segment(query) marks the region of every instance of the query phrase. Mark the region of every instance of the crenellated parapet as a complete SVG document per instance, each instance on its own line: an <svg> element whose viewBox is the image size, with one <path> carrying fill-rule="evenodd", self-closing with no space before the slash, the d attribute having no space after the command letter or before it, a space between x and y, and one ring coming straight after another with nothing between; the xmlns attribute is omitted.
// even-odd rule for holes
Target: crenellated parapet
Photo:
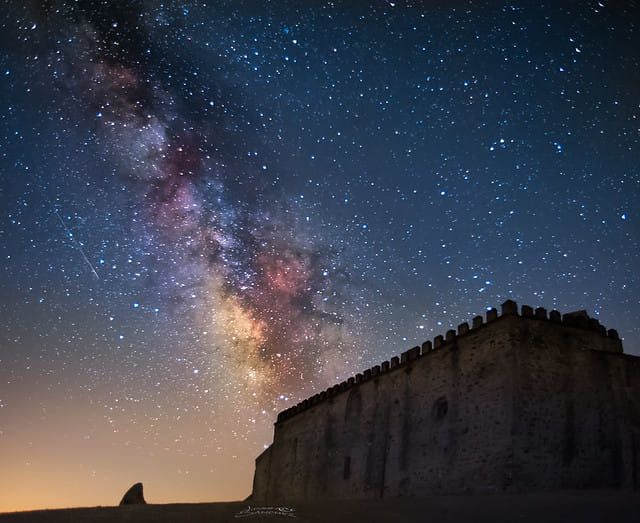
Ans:
<svg viewBox="0 0 640 523"><path fill-rule="evenodd" d="M391 372L404 368L409 369L413 361L428 355L433 352L455 348L460 338L472 335L503 318L514 317L532 321L549 322L563 327L585 331L589 331L601 337L619 341L619 336L615 329L606 329L597 319L589 317L586 311L582 310L563 314L556 310L547 311L544 307L534 308L528 305L522 305L519 311L516 301L508 300L501 305L501 313L495 307L487 310L485 316L477 315L471 321L471 325L465 321L459 325L456 330L450 329L443 335L438 335L433 339L425 342L366 370L306 399L294 406L279 413L277 417L277 423L285 421L299 413L330 399L352 388Z"/></svg>

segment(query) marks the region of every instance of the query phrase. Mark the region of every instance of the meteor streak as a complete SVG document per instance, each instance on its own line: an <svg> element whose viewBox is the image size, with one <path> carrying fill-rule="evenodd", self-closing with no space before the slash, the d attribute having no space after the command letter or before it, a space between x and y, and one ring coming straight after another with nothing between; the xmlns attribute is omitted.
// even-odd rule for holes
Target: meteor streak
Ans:
<svg viewBox="0 0 640 523"><path fill-rule="evenodd" d="M80 242L74 237L73 233L67 225L57 209L53 203L48 197L39 182L37 176L29 171L28 167L24 168L33 178L36 186L39 190L52 211L56 216L64 229L67 236L73 245L80 253L84 261L88 266L95 277L100 281L100 277L95 269L95 268L88 258Z"/></svg>

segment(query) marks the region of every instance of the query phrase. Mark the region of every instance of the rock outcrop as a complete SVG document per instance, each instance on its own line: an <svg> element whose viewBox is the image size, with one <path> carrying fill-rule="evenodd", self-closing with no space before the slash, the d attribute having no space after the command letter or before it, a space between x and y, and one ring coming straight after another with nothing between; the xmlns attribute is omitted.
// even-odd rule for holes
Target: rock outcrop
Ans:
<svg viewBox="0 0 640 523"><path fill-rule="evenodd" d="M143 483L136 483L125 493L120 503L120 506L124 505L137 504L146 504L143 494Z"/></svg>

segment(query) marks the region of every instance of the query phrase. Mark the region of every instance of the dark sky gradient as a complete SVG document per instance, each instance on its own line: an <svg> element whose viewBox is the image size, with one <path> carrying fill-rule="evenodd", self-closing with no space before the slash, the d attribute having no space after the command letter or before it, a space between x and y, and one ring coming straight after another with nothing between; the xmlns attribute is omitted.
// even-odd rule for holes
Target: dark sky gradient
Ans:
<svg viewBox="0 0 640 523"><path fill-rule="evenodd" d="M250 492L254 458L270 442L275 414L305 397L450 328L507 299L566 312L582 308L621 333L627 353L639 355L640 183L640 9L636 2L285 2L177 2L9 1L0 2L0 254L2 258L0 328L0 510L115 503L130 484L142 480L150 502L240 499Z"/></svg>

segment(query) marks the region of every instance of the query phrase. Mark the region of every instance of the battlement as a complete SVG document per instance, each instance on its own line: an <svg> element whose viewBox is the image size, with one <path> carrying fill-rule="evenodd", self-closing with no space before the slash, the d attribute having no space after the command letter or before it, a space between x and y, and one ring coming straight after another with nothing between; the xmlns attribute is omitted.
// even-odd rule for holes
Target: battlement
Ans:
<svg viewBox="0 0 640 523"><path fill-rule="evenodd" d="M556 310L548 311L543 307L534 308L528 305L522 305L519 313L517 303L508 299L501 306L501 313L495 308L491 308L486 311L486 317L479 315L472 318L471 325L467 322L461 323L456 330L450 329L443 335L438 335L431 341L427 341L385 361L351 377L346 380L308 398L278 414L276 424L281 423L306 410L370 380L402 368L407 368L411 363L419 358L426 357L431 353L456 347L458 339L476 333L480 330L499 326L502 318L519 318L526 321L548 322L562 328L566 328L568 333L575 329L592 333L606 342L611 341L609 352L622 353L622 345L616 329L606 329L597 319L589 317L586 311L582 310L563 314Z"/></svg>

